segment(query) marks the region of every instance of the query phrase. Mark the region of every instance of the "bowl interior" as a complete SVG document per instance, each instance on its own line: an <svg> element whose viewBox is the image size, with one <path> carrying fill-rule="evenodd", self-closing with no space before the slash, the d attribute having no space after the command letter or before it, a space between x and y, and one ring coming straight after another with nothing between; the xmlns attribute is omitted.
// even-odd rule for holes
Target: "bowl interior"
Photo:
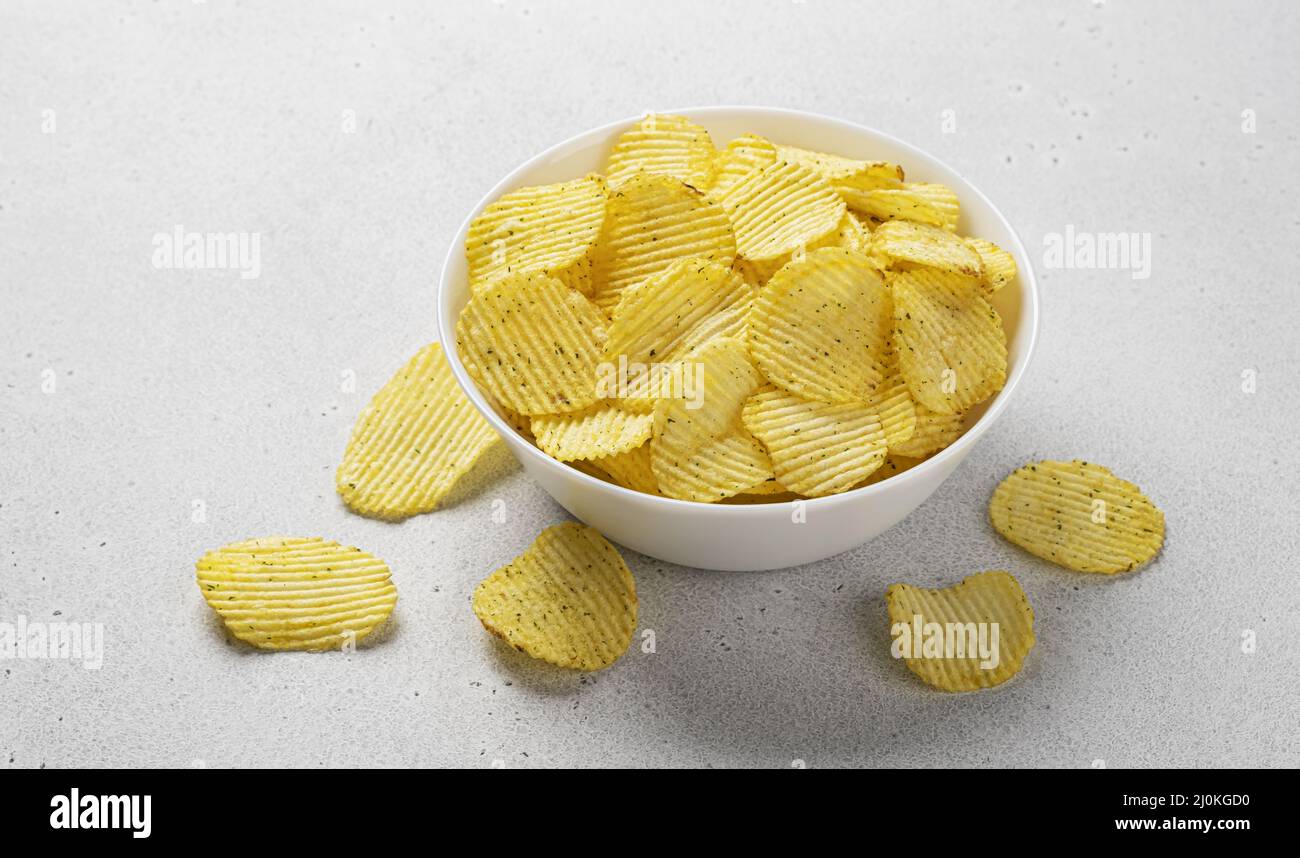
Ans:
<svg viewBox="0 0 1300 858"><path fill-rule="evenodd" d="M686 115L707 129L718 147L745 133L756 133L775 142L857 158L894 161L904 167L908 181L942 182L957 192L962 204L958 233L988 239L1013 254L1020 272L1015 285L1000 290L991 300L1008 334L1008 380L998 395L971 410L965 433L954 444L914 468L874 485L807 503L826 502L876 490L912 476L940 457L955 456L977 439L999 414L1022 376L1032 350L1037 328L1037 296L1033 272L1023 245L1006 219L982 193L947 165L919 149L880 132L837 119L795 111L748 107L710 107L662 112ZM559 182L600 171L617 136L640 117L633 117L583 133L548 150L516 169L490 190L468 216L450 246L439 284L438 309L440 336L453 371L471 399L503 435L517 435L497 410L495 403L467 376L455 349L455 324L469 297L464 242L470 222L487 205L506 192L521 187ZM575 471L520 439L523 455L534 455L547 466L563 469L608 491L629 491ZM746 507L699 503L643 496L651 501L690 505L722 514Z"/></svg>

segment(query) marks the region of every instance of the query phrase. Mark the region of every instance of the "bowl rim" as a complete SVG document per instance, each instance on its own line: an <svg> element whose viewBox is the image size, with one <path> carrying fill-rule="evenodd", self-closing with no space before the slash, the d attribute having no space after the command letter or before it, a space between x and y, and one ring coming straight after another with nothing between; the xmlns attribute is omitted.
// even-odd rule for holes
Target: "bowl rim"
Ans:
<svg viewBox="0 0 1300 858"><path fill-rule="evenodd" d="M1005 228L1012 239L1021 289L1021 314L1028 317L1027 341L1017 346L1024 355L978 420L949 446L902 473L873 484L826 496L773 503L735 504L701 502L651 495L601 480L552 457L519 435L488 403L459 360L455 337L455 322L445 308L449 271L463 251L464 238L471 224L486 206L517 186L521 176L536 165L592 136L607 136L646 117L644 113L610 122L581 132L551 146L518 165L488 190L460 224L442 265L435 294L439 339L457 382L478 411L503 438L513 437L529 456L543 467L564 469L566 475L587 483L593 488L662 507L666 511L689 512L719 516L740 516L764 509L779 510L799 502L810 508L829 508L886 490L892 481L895 488L942 467L950 458L960 460L1001 415L1023 378L1035 351L1040 322L1037 281L1022 239L998 206L960 172L943 160L914 145L875 128L836 117L796 109L748 105L706 105L653 112L705 119L710 115L745 112L828 123L856 133L872 134L911 154L934 163L962 179Z"/></svg>

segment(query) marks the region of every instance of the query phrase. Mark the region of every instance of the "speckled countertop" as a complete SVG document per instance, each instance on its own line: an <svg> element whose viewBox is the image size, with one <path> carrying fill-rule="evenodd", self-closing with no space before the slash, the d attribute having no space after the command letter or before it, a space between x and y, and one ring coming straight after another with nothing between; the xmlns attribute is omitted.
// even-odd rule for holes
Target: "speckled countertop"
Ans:
<svg viewBox="0 0 1300 858"><path fill-rule="evenodd" d="M23 3L6 10L0 51L0 620L101 622L105 637L102 669L60 660L0 661L0 766L765 765L1183 766L1300 765L1300 577L1297 569L1300 249L1297 4L1061 3L695 3L171 3ZM601 123L649 109L715 102L804 108L872 125L927 149L965 173L1003 209L1038 258L1051 233L1151 233L1151 271L1040 269L1043 311L1039 352L1010 410L934 497L897 528L859 549L808 567L761 574L703 573L629 555L656 653L633 650L614 668L591 677L559 672L502 649L483 632L467 604L474 584L564 514L501 452L447 510L394 526L353 517L336 500L331 478L353 420L372 392L434 331L434 274L463 215L501 175L545 146ZM402 597L388 638L352 654L266 656L227 642L193 583L193 561L208 548L264 533L320 534L365 547L390 562ZM985 502L998 479L1030 457L1100 460L1141 485L1168 514L1168 547L1145 572L1108 581L1050 567L998 539L986 523ZM1006 568L1019 577L1037 612L1038 644L1020 677L993 692L951 697L930 691L890 657L882 592L894 580L937 586L983 568ZM186 230L261 233L261 276L153 267L152 237L180 223Z"/></svg>

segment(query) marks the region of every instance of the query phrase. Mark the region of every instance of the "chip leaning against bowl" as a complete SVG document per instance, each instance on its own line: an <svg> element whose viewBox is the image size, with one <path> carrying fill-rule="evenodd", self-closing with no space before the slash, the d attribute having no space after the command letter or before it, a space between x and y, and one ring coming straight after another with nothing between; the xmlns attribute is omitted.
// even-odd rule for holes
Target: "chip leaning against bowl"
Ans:
<svg viewBox="0 0 1300 858"><path fill-rule="evenodd" d="M879 481L875 472L898 455L917 460L933 455L961 435L963 414L1002 389L1007 376L1007 342L1001 319L986 299L1017 276L1011 255L982 238L958 236L959 200L943 185L905 182L902 165L803 150L748 134L718 149L704 129L680 116L649 115L624 133L614 146L603 174L509 192L478 215L466 237L472 295L456 326L457 346L468 373L547 454L627 488L685 500L755 502L830 495ZM632 471L621 463L649 463Z"/></svg>

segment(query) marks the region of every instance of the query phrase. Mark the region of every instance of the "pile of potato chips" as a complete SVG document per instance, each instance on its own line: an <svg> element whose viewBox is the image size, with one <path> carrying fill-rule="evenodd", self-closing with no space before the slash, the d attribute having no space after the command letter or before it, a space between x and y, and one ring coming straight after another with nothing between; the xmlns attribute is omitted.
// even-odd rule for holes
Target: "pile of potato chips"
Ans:
<svg viewBox="0 0 1300 858"><path fill-rule="evenodd" d="M1017 277L1013 257L988 241L958 236L959 200L946 185L905 182L902 166L787 147L751 134L716 148L707 131L681 116L649 115L619 137L602 174L508 192L473 220L466 241L471 297L456 326L458 352L468 372L524 436L555 459L632 490L690 501L766 502L836 494L886 478L947 447L962 433L965 413L1003 388L1007 369L1006 333L988 297Z"/></svg>

